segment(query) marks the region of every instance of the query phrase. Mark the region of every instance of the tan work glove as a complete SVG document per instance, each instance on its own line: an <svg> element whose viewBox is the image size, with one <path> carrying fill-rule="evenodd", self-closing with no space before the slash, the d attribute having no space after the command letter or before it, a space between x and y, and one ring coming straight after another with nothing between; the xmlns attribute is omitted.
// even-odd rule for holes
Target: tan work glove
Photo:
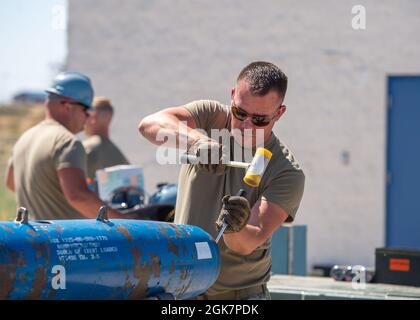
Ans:
<svg viewBox="0 0 420 320"><path fill-rule="evenodd" d="M222 163L226 156L224 153L224 149L223 145L212 139L208 138L203 138L195 141L188 150L188 154L194 155L199 159L198 164L199 168L207 171L213 174L220 175L225 173L226 169L226 165Z"/></svg>
<svg viewBox="0 0 420 320"><path fill-rule="evenodd" d="M248 201L245 197L239 196L235 196L225 195L222 200L223 205L218 218L216 222L216 227L219 232L222 227L224 221L227 225L224 233L229 233L238 232L245 227L248 222L250 215L250 205Z"/></svg>

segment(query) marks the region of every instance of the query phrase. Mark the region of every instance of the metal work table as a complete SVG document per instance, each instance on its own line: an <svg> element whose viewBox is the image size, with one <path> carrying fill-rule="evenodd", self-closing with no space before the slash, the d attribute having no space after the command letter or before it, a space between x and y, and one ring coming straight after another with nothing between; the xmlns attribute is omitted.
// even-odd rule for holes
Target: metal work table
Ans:
<svg viewBox="0 0 420 320"><path fill-rule="evenodd" d="M420 288L416 287L371 283L367 283L365 289L354 289L351 282L334 281L334 279L326 277L295 276L283 275L273 275L267 285L273 300L310 300L333 299L337 300L360 299L377 299L382 300L386 299L399 300L411 299L420 300Z"/></svg>

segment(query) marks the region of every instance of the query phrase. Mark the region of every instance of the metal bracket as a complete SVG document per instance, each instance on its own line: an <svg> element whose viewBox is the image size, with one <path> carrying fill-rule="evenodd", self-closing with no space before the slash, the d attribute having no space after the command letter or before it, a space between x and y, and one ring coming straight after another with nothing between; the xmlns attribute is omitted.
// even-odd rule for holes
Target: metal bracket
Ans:
<svg viewBox="0 0 420 320"><path fill-rule="evenodd" d="M98 212L97 218L96 220L103 222L107 222L109 221L108 214L108 207L106 206L101 206Z"/></svg>
<svg viewBox="0 0 420 320"><path fill-rule="evenodd" d="M29 224L28 211L26 208L22 207L20 207L17 212L17 213L16 217L15 222L22 224Z"/></svg>

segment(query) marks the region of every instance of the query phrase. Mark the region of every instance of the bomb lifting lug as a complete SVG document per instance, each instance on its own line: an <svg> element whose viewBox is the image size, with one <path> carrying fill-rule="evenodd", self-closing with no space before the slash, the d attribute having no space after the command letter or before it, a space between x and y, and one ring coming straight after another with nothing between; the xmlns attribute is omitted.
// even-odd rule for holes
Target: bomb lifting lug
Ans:
<svg viewBox="0 0 420 320"><path fill-rule="evenodd" d="M107 206L101 206L98 212L97 219L95 219L102 222L106 222L105 223L109 221L108 214L108 210Z"/></svg>
<svg viewBox="0 0 420 320"><path fill-rule="evenodd" d="M20 207L17 212L16 218L15 221L16 223L25 224L29 224L28 214L28 210L25 208L24 207Z"/></svg>

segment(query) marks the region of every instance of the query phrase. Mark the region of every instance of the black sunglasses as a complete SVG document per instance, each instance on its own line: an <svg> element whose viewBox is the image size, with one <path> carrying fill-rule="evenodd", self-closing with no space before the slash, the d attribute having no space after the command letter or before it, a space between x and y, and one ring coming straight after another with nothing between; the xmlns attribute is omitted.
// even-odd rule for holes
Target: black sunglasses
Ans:
<svg viewBox="0 0 420 320"><path fill-rule="evenodd" d="M89 108L85 105L81 103L75 101L69 100L62 100L61 103L68 103L74 105L78 105L84 108L83 109L83 110L87 117L88 116L90 115L89 110Z"/></svg>
<svg viewBox="0 0 420 320"><path fill-rule="evenodd" d="M232 100L232 104L231 108L233 116L240 121L245 121L246 118L251 117L251 120L254 125L258 127L262 127L266 126L273 120L275 116L252 115L248 113L244 110L236 106L235 105L233 101Z"/></svg>

